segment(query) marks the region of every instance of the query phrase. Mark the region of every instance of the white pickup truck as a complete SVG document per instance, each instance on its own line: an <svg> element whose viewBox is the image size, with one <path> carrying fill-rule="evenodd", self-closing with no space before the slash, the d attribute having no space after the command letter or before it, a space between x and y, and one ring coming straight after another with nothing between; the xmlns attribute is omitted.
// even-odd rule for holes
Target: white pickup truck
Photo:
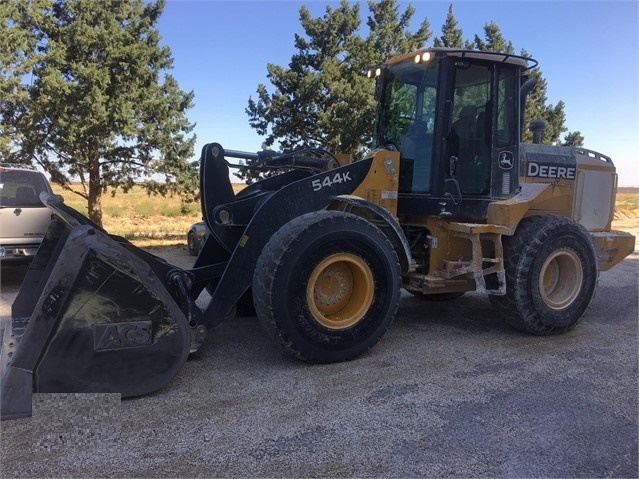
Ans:
<svg viewBox="0 0 639 479"><path fill-rule="evenodd" d="M40 200L39 195L43 192L51 194L53 190L44 174L29 166L4 163L0 163L0 262L29 262L35 254L48 228L51 218L51 211Z"/></svg>

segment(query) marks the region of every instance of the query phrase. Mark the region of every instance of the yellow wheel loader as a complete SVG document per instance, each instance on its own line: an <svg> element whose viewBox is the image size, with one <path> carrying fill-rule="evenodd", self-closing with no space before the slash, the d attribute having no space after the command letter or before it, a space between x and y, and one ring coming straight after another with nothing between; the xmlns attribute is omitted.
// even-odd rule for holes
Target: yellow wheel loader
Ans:
<svg viewBox="0 0 639 479"><path fill-rule="evenodd" d="M368 73L375 80L378 105L373 152L357 162L315 148L281 154L227 150L215 142L203 147L200 165L201 208L209 233L191 270L177 268L102 230L54 196L41 197L55 216L14 303L11 324L5 328L1 358L1 410L3 419L30 415L32 393L61 392L121 393L123 397L145 394L164 386L177 374L191 351L200 347L208 330L234 315L236 303L252 301L261 325L287 352L303 360L321 363L350 360L378 343L395 316L402 288L425 300L450 300L472 290L488 295L505 321L524 332L540 335L562 333L573 327L584 315L593 296L599 272L611 268L634 250L634 236L611 230L617 178L611 159L587 149L541 145L539 139L543 125L533 124L536 142L522 145L523 105L535 82L526 75L536 61L513 55L446 49L428 49L392 59ZM252 160L254 168L283 170L234 194L228 175L233 158ZM205 288L212 297L203 311L194 302Z"/></svg>

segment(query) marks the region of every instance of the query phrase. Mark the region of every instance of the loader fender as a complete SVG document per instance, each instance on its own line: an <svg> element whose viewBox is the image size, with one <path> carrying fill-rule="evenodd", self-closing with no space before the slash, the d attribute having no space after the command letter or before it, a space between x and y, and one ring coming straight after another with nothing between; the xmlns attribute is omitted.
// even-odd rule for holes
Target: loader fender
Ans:
<svg viewBox="0 0 639 479"><path fill-rule="evenodd" d="M362 217L376 224L386 235L392 243L400 262L402 275L409 272L412 258L410 246L397 219L385 208L381 206L363 199L357 196L343 195L331 198L334 202L326 209L335 209L345 211Z"/></svg>

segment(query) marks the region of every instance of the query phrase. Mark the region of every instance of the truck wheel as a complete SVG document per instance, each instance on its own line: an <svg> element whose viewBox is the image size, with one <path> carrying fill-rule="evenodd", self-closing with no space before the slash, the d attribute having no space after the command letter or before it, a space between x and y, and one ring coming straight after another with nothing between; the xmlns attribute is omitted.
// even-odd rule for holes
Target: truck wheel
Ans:
<svg viewBox="0 0 639 479"><path fill-rule="evenodd" d="M193 256L197 256L199 252L199 250L195 233L191 232L189 232L187 236L187 242L188 250L189 254Z"/></svg>
<svg viewBox="0 0 639 479"><path fill-rule="evenodd" d="M563 333L577 324L584 314L594 294L598 278L598 266L596 253L590 235L582 226L567 218L554 216L546 217L539 216L523 219L513 237L503 237L507 292L505 296L491 296L491 300L507 323L520 330L537 335L549 335Z"/></svg>
<svg viewBox="0 0 639 479"><path fill-rule="evenodd" d="M270 240L263 250L256 266L253 283L253 295L258 318L269 334L292 355L305 361L323 363L349 360L365 352L379 341L393 320L399 302L401 281L399 261L391 243L381 230L361 217L339 211L319 211L300 216L282 227Z"/></svg>

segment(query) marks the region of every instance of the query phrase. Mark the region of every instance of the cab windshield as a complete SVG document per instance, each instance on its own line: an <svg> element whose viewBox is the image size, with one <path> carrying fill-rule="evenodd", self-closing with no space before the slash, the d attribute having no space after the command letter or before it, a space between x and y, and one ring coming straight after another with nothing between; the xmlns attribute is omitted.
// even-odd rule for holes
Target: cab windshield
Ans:
<svg viewBox="0 0 639 479"><path fill-rule="evenodd" d="M438 66L439 62L435 61L425 64L418 64L411 61L388 66L384 71L379 111L376 126L376 147L393 148L401 152L402 164L402 177L400 181L400 190L415 192L429 192L434 144L433 139L437 96Z"/></svg>

